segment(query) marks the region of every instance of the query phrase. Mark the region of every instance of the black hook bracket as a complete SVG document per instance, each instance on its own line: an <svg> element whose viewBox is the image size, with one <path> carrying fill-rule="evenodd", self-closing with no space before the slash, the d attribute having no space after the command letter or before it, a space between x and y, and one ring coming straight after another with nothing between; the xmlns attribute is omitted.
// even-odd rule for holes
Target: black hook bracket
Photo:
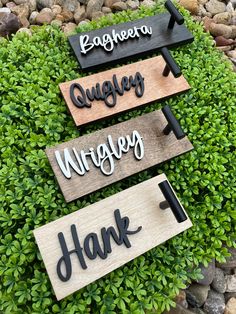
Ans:
<svg viewBox="0 0 236 314"><path fill-rule="evenodd" d="M179 12L172 2L169 0L168 0L165 2L165 6L167 10L168 10L171 15L168 26L168 29L173 29L174 27L175 22L179 25L183 24L184 22L184 18Z"/></svg>
<svg viewBox="0 0 236 314"><path fill-rule="evenodd" d="M160 208L163 209L170 207L178 223L180 223L188 219L182 207L174 193L168 181L166 180L162 182L158 184L160 189L164 196L166 200L160 203Z"/></svg>
<svg viewBox="0 0 236 314"><path fill-rule="evenodd" d="M164 48L161 48L161 52L162 56L166 63L166 65L163 71L162 75L166 77L169 75L170 71L171 71L174 77L176 78L180 76L182 74L180 69L176 63L174 59L167 48L166 47L162 47Z"/></svg>
<svg viewBox="0 0 236 314"><path fill-rule="evenodd" d="M175 117L170 108L169 105L167 105L162 108L162 111L165 117L168 122L167 126L164 128L163 133L166 135L168 135L172 130L173 132L178 140L179 140L185 137L185 134L182 129L178 121Z"/></svg>

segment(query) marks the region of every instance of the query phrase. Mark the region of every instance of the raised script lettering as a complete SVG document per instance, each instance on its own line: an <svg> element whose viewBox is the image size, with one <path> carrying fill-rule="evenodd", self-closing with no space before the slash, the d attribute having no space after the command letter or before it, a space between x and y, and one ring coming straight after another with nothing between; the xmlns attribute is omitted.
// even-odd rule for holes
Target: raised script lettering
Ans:
<svg viewBox="0 0 236 314"><path fill-rule="evenodd" d="M84 255L86 255L88 259L93 260L98 256L102 259L106 259L108 255L112 252L111 241L111 237L118 246L124 244L127 248L131 248L131 244L129 240L128 235L132 235L137 233L141 231L142 227L143 226L139 226L136 230L128 230L129 226L129 219L127 216L121 217L120 210L116 209L114 213L117 230L112 226L105 228L101 228L102 245L100 245L97 234L95 233L90 233L85 237L84 242L82 248L75 224L71 225L71 235L74 245L74 249L69 250L65 240L64 234L62 232L58 233L58 238L60 246L62 253L62 257L58 261L56 269L57 269L57 274L60 280L64 282L68 281L71 278L72 272L71 254L76 254L78 258L80 265L82 269L86 269L87 266Z"/></svg>
<svg viewBox="0 0 236 314"><path fill-rule="evenodd" d="M90 101L99 100L103 101L108 107L114 107L117 102L117 94L123 96L125 92L131 90L129 89L134 88L137 97L142 97L144 93L144 79L140 73L136 72L135 76L129 76L129 78L125 76L121 78L120 85L118 82L115 73L112 78L112 82L110 81L103 81L102 86L98 83L90 89L85 89L78 83L73 83L70 87L70 96L73 103L76 107L81 108L86 107L90 109L91 105ZM77 92L75 96L75 91Z"/></svg>
<svg viewBox="0 0 236 314"><path fill-rule="evenodd" d="M113 142L111 135L108 135L107 139L107 143L104 143L97 146L95 154L94 148L89 148L88 153L83 150L79 152L73 147L71 152L66 148L62 152L63 157L61 156L61 152L57 150L55 152L55 157L60 169L65 177L69 180L72 176L71 171L72 168L78 175L82 176L91 169L90 168L88 163L88 157L92 162L95 167L100 168L100 171L105 175L110 176L114 171L115 166L114 159L121 159L123 153L127 153L132 147L134 156L137 160L141 160L144 156L144 146L142 138L138 131L134 130L131 136L120 137L117 139L117 143L116 148Z"/></svg>
<svg viewBox="0 0 236 314"><path fill-rule="evenodd" d="M142 27L134 27L130 29L126 30L123 30L119 33L115 33L117 32L113 29L111 35L109 34L105 34L101 37L103 38L97 36L93 38L91 43L90 40L89 35L81 35L80 38L80 43L81 53L84 54L91 50L95 47L102 47L105 51L109 52L113 50L114 48L114 43L118 45L118 42L122 42L127 40L130 38L139 38L141 33L141 35L147 35L149 36L152 35L152 27L148 27L145 25L140 26Z"/></svg>

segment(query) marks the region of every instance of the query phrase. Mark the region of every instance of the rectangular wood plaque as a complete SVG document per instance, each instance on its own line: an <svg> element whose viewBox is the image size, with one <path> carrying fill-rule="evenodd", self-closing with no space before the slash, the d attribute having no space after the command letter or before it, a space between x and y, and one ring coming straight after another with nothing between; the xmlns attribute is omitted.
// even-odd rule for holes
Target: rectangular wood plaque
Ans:
<svg viewBox="0 0 236 314"><path fill-rule="evenodd" d="M178 223L175 218L170 208L164 210L160 208L160 202L166 201L158 185L162 181L167 180L166 176L162 174L137 185L75 212L34 230L34 234L55 293L58 301L77 290L100 278L133 259L178 234L191 227L192 223L188 217L184 222ZM183 208L180 203L181 209L185 212Z"/></svg>
<svg viewBox="0 0 236 314"><path fill-rule="evenodd" d="M168 124L161 110L158 110L95 132L58 145L54 147L46 149L46 153L66 201L69 202L95 191L101 188L156 165L193 149L192 145L186 136L178 141L172 131L169 135L163 135L163 129Z"/></svg>
<svg viewBox="0 0 236 314"><path fill-rule="evenodd" d="M171 73L166 77L162 75L164 69L166 64L162 56L152 58L121 67L102 72L60 84L60 88L66 103L76 125L80 126L91 122L109 117L119 113L133 109L142 105L146 105L156 100L163 100L168 97L181 93L191 88L183 76L176 78ZM92 94L95 95L94 91L96 91L96 97L91 97ZM125 76L129 79L128 84ZM96 88L97 84L101 85Z"/></svg>
<svg viewBox="0 0 236 314"><path fill-rule="evenodd" d="M130 59L131 56L138 57L142 57L159 50L164 47L170 48L189 43L193 41L193 36L184 25L175 25L173 29L169 29L167 28L170 18L170 13L165 13L125 23L122 23L93 31L80 33L69 37L69 41L82 69L85 70L91 70L95 67L114 64L120 62Z"/></svg>

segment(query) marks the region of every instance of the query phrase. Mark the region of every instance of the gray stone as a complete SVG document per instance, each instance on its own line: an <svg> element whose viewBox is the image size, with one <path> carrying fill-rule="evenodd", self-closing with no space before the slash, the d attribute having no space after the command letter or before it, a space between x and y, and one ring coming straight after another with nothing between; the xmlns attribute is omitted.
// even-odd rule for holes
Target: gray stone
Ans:
<svg viewBox="0 0 236 314"><path fill-rule="evenodd" d="M112 12L112 10L108 7L104 7L106 6L102 7L102 11L104 14L108 14Z"/></svg>
<svg viewBox="0 0 236 314"><path fill-rule="evenodd" d="M119 2L121 0L105 0L104 2L104 6L111 8L112 6L115 2Z"/></svg>
<svg viewBox="0 0 236 314"><path fill-rule="evenodd" d="M202 17L205 17L206 16L210 18L212 17L212 14L206 10L204 6L201 4L200 3L199 8L198 15Z"/></svg>
<svg viewBox="0 0 236 314"><path fill-rule="evenodd" d="M1 2L3 6L6 5L9 0L1 0Z"/></svg>
<svg viewBox="0 0 236 314"><path fill-rule="evenodd" d="M77 24L81 22L86 16L85 6L83 5L81 5L80 8L78 8L74 14L74 19L76 23Z"/></svg>
<svg viewBox="0 0 236 314"><path fill-rule="evenodd" d="M223 269L234 268L236 268L236 249L234 248L228 248L228 250L231 255L231 256L226 259L226 263L218 264L220 263L216 264L219 265L217 266Z"/></svg>
<svg viewBox="0 0 236 314"><path fill-rule="evenodd" d="M228 39L229 38L231 38L232 32L232 28L230 26L222 24L219 24L211 23L209 27L209 30L212 35L216 37L217 36L222 36Z"/></svg>
<svg viewBox="0 0 236 314"><path fill-rule="evenodd" d="M191 311L195 314L205 314L205 312L200 308L190 308Z"/></svg>
<svg viewBox="0 0 236 314"><path fill-rule="evenodd" d="M209 314L223 314L225 309L225 304L224 295L219 293L212 290L210 290L208 294L208 296L203 308L206 313Z"/></svg>
<svg viewBox="0 0 236 314"><path fill-rule="evenodd" d="M203 279L198 280L197 283L202 284L200 285L205 285L209 286L211 284L214 277L215 271L215 260L213 259L208 265L207 267L200 265L201 273L203 275Z"/></svg>
<svg viewBox="0 0 236 314"><path fill-rule="evenodd" d="M211 0L205 4L205 6L207 10L208 11L214 15L220 13L225 12L226 8L226 5L224 3L217 0Z"/></svg>
<svg viewBox="0 0 236 314"><path fill-rule="evenodd" d="M222 12L224 13L219 13L214 16L213 19L215 23L223 24L228 25L231 23L231 17L232 17L231 13L227 12Z"/></svg>
<svg viewBox="0 0 236 314"><path fill-rule="evenodd" d="M77 0L65 0L64 5L63 3L63 8L73 13L77 10L79 4Z"/></svg>
<svg viewBox="0 0 236 314"><path fill-rule="evenodd" d="M119 1L120 2L116 2L112 5L111 9L115 11L118 11L127 10L127 4L125 2Z"/></svg>
<svg viewBox="0 0 236 314"><path fill-rule="evenodd" d="M104 0L89 0L87 6L86 11L87 17L91 19L92 18L92 14L95 12L101 11L102 5L103 7Z"/></svg>
<svg viewBox="0 0 236 314"><path fill-rule="evenodd" d="M37 0L37 8L40 10L44 8L51 8L54 4L54 0Z"/></svg>
<svg viewBox="0 0 236 314"><path fill-rule="evenodd" d="M36 22L36 18L39 13L40 12L34 11L33 11L30 16L29 19L29 23L31 24L35 24Z"/></svg>
<svg viewBox="0 0 236 314"><path fill-rule="evenodd" d="M16 31L20 28L20 24L19 20L15 14L2 12L1 14L0 12L0 36L5 37L12 34L12 33L16 33Z"/></svg>
<svg viewBox="0 0 236 314"><path fill-rule="evenodd" d="M12 12L13 13L20 17L23 17L28 18L30 13L28 4L24 3L25 4L21 4L16 6L11 10Z"/></svg>
<svg viewBox="0 0 236 314"><path fill-rule="evenodd" d="M215 269L215 274L211 285L214 290L220 293L225 293L226 289L226 282L224 274L222 270L218 268Z"/></svg>
<svg viewBox="0 0 236 314"><path fill-rule="evenodd" d="M50 8L44 8L36 17L36 23L40 25L45 24L50 24L54 17L54 15Z"/></svg>
<svg viewBox="0 0 236 314"><path fill-rule="evenodd" d="M74 23L69 22L69 23L64 26L63 30L66 36L68 36L74 33L75 32L75 28L78 26Z"/></svg>
<svg viewBox="0 0 236 314"><path fill-rule="evenodd" d="M227 275L225 276L226 282L226 292L236 292L236 276L235 274L233 275Z"/></svg>
<svg viewBox="0 0 236 314"><path fill-rule="evenodd" d="M104 13L100 11L96 12L95 11L92 15L92 20L96 20L102 17L103 15L104 17Z"/></svg>
<svg viewBox="0 0 236 314"><path fill-rule="evenodd" d="M141 2L141 4L147 7L151 8L155 6L156 4L156 2L151 0L143 0L145 1Z"/></svg>
<svg viewBox="0 0 236 314"><path fill-rule="evenodd" d="M236 298L236 292L226 292L224 295L226 304L229 300L229 299L234 298Z"/></svg>
<svg viewBox="0 0 236 314"><path fill-rule="evenodd" d="M29 35L27 36L32 36L32 33L30 29L26 28L21 28L16 32L19 33L23 33Z"/></svg>
<svg viewBox="0 0 236 314"><path fill-rule="evenodd" d="M186 297L189 304L194 307L200 307L203 305L207 298L209 289L210 289L209 286L206 286L195 283L195 284L190 285L190 286L186 291Z"/></svg>
<svg viewBox="0 0 236 314"><path fill-rule="evenodd" d="M25 3L29 2L27 1L29 0L14 0L15 4L18 5Z"/></svg>
<svg viewBox="0 0 236 314"><path fill-rule="evenodd" d="M175 308L171 308L170 311L166 311L162 314L194 314L194 312L192 310L188 309L185 308L178 304L177 303Z"/></svg>
<svg viewBox="0 0 236 314"><path fill-rule="evenodd" d="M62 22L62 21L56 19L52 21L51 24L52 26L61 27L63 23Z"/></svg>
<svg viewBox="0 0 236 314"><path fill-rule="evenodd" d="M126 2L128 9L134 10L138 9L139 5L139 2L137 1L129 0Z"/></svg>
<svg viewBox="0 0 236 314"><path fill-rule="evenodd" d="M217 48L217 49L223 52L230 51L231 50L231 46L219 46L215 48Z"/></svg>
<svg viewBox="0 0 236 314"><path fill-rule="evenodd" d="M27 2L29 6L30 13L31 13L36 10L37 6L36 0L28 0L28 2Z"/></svg>
<svg viewBox="0 0 236 314"><path fill-rule="evenodd" d="M87 4L89 0L78 0L80 3L86 5Z"/></svg>

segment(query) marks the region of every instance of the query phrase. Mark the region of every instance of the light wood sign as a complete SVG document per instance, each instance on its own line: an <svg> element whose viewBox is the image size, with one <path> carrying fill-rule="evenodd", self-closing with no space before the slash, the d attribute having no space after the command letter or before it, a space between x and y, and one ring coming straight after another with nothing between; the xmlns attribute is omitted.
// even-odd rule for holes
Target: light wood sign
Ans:
<svg viewBox="0 0 236 314"><path fill-rule="evenodd" d="M80 64L81 69L86 70L91 70L105 65L109 65L129 60L131 56L136 57L143 57L159 50L164 47L170 48L189 43L193 41L193 36L184 25L171 25L170 20L171 18L175 19L175 16L168 13L164 13L130 22L119 24L92 31L79 33L68 38L71 46ZM169 10L172 14L174 9L177 15L180 15L173 6ZM183 18L176 22L183 23Z"/></svg>
<svg viewBox="0 0 236 314"><path fill-rule="evenodd" d="M167 180L165 175L162 174L96 203L34 230L34 234L51 282L57 298L59 300L105 275L165 241L191 227L192 225L184 210ZM180 223L177 222L172 212L173 208L160 209L160 203L166 200L162 191L159 186L163 181L169 185L174 199L179 205L179 209L185 217L184 221Z"/></svg>
<svg viewBox="0 0 236 314"><path fill-rule="evenodd" d="M134 119L120 123L88 135L83 136L56 146L52 148L47 148L46 153L66 201L69 202L127 177L193 149L192 145L186 136L178 141L172 132L168 135L164 135L163 131L167 124L167 121L161 110L159 110Z"/></svg>
<svg viewBox="0 0 236 314"><path fill-rule="evenodd" d="M79 126L84 125L93 121L103 119L128 110L133 109L142 105L146 105L156 100L163 100L168 97L185 91L189 89L189 85L183 76L175 78L171 72L167 77L162 74L166 64L162 56L149 59L124 66L67 82L59 85L66 103L76 125Z"/></svg>

